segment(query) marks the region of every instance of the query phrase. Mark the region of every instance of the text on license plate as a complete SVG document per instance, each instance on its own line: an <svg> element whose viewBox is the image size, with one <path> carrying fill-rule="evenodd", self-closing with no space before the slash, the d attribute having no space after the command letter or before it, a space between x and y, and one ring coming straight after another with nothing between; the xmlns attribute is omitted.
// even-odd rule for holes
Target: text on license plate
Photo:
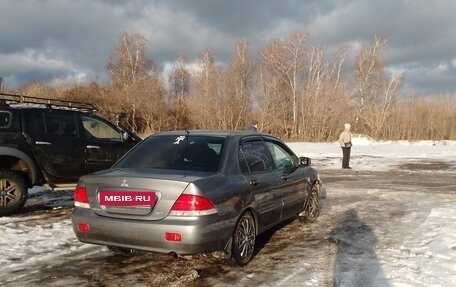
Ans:
<svg viewBox="0 0 456 287"><path fill-rule="evenodd" d="M156 196L154 192L142 191L101 191L99 197L100 205L107 206L154 206L156 202Z"/></svg>

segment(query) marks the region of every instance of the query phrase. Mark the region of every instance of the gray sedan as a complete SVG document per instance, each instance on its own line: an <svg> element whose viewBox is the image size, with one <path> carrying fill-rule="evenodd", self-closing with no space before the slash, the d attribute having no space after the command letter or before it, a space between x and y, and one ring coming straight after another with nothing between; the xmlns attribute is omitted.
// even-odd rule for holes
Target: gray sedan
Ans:
<svg viewBox="0 0 456 287"><path fill-rule="evenodd" d="M280 140L272 136L254 132L177 131L154 135L141 142L110 169L81 177L75 191L75 208L72 216L73 228L78 239L83 242L104 245L113 249L138 249L182 255L225 250L238 265L246 265L252 257L257 235L287 219L295 217L312 223L318 217L321 183L317 172L310 166L310 158L299 158Z"/></svg>

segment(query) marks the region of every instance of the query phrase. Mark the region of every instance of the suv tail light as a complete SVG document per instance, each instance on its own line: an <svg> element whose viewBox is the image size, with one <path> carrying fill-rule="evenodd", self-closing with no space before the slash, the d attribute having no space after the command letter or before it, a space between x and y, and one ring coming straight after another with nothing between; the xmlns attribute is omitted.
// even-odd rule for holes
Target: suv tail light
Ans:
<svg viewBox="0 0 456 287"><path fill-rule="evenodd" d="M86 208L90 208L89 201L88 202L87 190L85 186L79 183L78 184L75 189L74 194L74 205L77 207Z"/></svg>
<svg viewBox="0 0 456 287"><path fill-rule="evenodd" d="M195 195L186 194L182 194L176 201L172 207L169 215L182 216L200 216L213 214L217 213L217 212L214 206L209 200L204 197Z"/></svg>

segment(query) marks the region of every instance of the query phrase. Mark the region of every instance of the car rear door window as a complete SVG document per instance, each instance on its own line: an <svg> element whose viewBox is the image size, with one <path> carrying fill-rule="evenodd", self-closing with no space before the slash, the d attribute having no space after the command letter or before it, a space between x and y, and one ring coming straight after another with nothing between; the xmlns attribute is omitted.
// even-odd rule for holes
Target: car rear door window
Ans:
<svg viewBox="0 0 456 287"><path fill-rule="evenodd" d="M62 113L50 112L45 112L45 121L46 133L57 136L77 136L76 120L73 114Z"/></svg>
<svg viewBox="0 0 456 287"><path fill-rule="evenodd" d="M242 153L239 158L245 158L248 169L251 173L269 171L274 169L274 164L265 146L261 140L255 140L251 141L243 142L240 148L240 153ZM246 171L245 166L243 168L242 161L240 166L244 173Z"/></svg>
<svg viewBox="0 0 456 287"><path fill-rule="evenodd" d="M29 111L24 111L24 120L26 124L24 126L28 134L35 136L38 135L43 135L45 132L45 127L43 114L41 110L27 110Z"/></svg>

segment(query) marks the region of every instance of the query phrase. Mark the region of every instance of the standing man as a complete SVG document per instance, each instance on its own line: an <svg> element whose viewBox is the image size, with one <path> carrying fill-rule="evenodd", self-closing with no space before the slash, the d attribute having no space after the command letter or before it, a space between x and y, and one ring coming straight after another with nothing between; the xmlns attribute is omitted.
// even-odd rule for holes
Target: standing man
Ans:
<svg viewBox="0 0 456 287"><path fill-rule="evenodd" d="M258 125L258 121L254 120L250 123L250 124L248 128L246 129L249 131L257 131Z"/></svg>
<svg viewBox="0 0 456 287"><path fill-rule="evenodd" d="M343 154L342 169L352 169L349 165L351 149L352 143L351 144L352 136L352 135L350 131L351 127L351 125L347 123L344 126L344 131L340 134L339 141L338 141L341 146Z"/></svg>

